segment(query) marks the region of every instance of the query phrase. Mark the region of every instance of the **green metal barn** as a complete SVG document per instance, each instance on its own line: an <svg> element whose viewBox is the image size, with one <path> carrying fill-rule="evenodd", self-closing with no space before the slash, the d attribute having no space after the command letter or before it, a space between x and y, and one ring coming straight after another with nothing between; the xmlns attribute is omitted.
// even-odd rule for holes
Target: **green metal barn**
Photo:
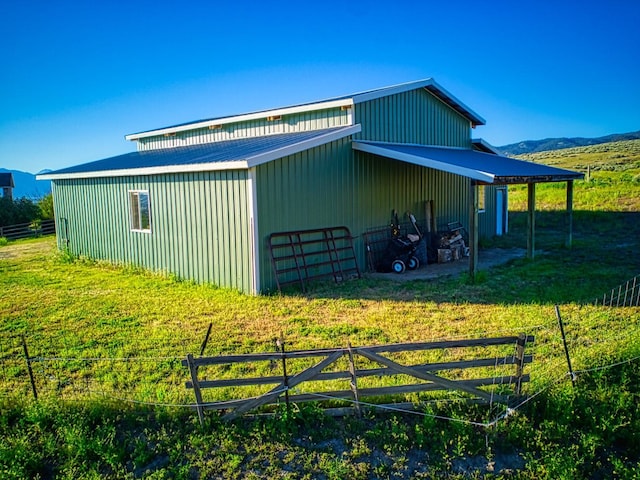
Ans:
<svg viewBox="0 0 640 480"><path fill-rule="evenodd" d="M428 79L317 102L196 122L128 135L126 139L137 142L136 152L51 172L38 178L52 180L59 246L74 254L168 272L187 279L228 287L252 294L271 291L279 286L272 238L284 239L292 253L283 279L300 274L292 238L309 229L336 236L335 227L346 227L358 270L367 268L367 253L363 239L366 231L389 224L391 211L410 212L436 229L457 221L469 232L471 272L475 270L477 238L507 232L507 184L565 180L568 185L581 174L510 159L496 154L486 143L472 140L471 130L486 122L432 79ZM317 274L336 268L336 261L320 262L313 268Z"/></svg>

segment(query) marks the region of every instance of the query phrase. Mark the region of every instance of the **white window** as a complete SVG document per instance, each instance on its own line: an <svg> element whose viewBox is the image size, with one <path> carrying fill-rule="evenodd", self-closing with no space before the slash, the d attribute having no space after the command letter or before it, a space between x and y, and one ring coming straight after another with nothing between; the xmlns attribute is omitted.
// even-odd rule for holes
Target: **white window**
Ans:
<svg viewBox="0 0 640 480"><path fill-rule="evenodd" d="M149 191L129 191L131 226L131 230L136 231L147 232L151 232L151 217L150 208Z"/></svg>

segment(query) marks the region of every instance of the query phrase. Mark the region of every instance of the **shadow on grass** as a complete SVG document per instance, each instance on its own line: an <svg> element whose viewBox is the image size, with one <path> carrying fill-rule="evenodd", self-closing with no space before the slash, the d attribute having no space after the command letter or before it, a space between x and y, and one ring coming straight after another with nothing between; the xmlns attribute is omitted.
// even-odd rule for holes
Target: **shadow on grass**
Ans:
<svg viewBox="0 0 640 480"><path fill-rule="evenodd" d="M574 211L574 219L572 248L566 248L567 231L566 213L561 211L542 211L536 213L536 246L534 259L518 258L480 272L474 282L470 282L467 272L435 279L401 282L369 278L337 284L330 282L313 284L307 297L316 298L373 299L481 303L536 303L543 304L566 303L591 303L640 273L640 212L606 212ZM510 212L509 221L510 234L484 241L481 248L527 248L527 212Z"/></svg>

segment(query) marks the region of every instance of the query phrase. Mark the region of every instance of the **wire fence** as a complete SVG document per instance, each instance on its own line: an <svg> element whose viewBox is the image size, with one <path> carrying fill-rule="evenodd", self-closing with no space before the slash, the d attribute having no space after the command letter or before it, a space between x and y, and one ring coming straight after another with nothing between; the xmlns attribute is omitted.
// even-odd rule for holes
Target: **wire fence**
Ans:
<svg viewBox="0 0 640 480"><path fill-rule="evenodd" d="M110 357L95 354L96 350L89 344L72 346L39 340L30 345L29 337L0 335L0 397L21 399L46 398L87 401L98 398L134 404L183 409L195 408L193 392L184 387L189 378L189 371L182 365L186 355L197 350L185 345L179 351L149 350L142 356L127 355ZM533 355L534 361L526 367L531 380L523 386L522 397L514 398L508 405L490 402L484 420L443 417L426 409L409 409L403 400L416 401L416 397L398 398L398 406L385 406L385 410L444 418L453 421L489 426L501 421L548 389L561 382L577 378L584 373L611 368L640 360L640 317L637 302L638 276L604 296L607 301L586 305L567 305L558 310L562 315L564 333L559 325L560 316L550 315L547 323L526 328L521 327L491 332L484 332L483 337L525 333L536 337L528 353ZM360 400L360 405L381 408L373 402ZM314 392L319 401L327 400L321 392ZM220 373L229 377L238 372L228 371ZM428 398L421 397L418 401L428 405ZM499 377L499 366L495 365L494 374ZM199 340L195 339L189 345L199 345ZM455 397L444 400L453 401L463 400ZM424 340L455 340L454 338ZM437 401L442 402L444 397L437 397ZM256 398L263 394L255 391Z"/></svg>
<svg viewBox="0 0 640 480"><path fill-rule="evenodd" d="M601 299L596 299L593 304L597 306L597 305L613 307L636 307L640 306L640 276L636 276L618 287L613 289L609 292L604 294Z"/></svg>

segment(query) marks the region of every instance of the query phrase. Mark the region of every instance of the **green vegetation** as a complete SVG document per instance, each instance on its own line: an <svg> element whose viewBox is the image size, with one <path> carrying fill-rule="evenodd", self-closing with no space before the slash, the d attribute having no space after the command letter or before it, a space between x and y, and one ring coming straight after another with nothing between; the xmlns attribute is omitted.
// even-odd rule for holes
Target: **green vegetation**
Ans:
<svg viewBox="0 0 640 480"><path fill-rule="evenodd" d="M580 147L523 155L519 157L525 160L543 163L561 168L567 168L579 171L585 174L585 182L577 182L577 189L574 196L574 210L593 212L640 212L640 140L631 140L584 147ZM566 201L564 184L539 184L537 188L536 208L540 210L555 210L563 208ZM509 205L511 210L526 210L526 186L510 187Z"/></svg>
<svg viewBox="0 0 640 480"><path fill-rule="evenodd" d="M38 220L54 219L53 204L53 199L52 194L48 194L37 202L35 202L27 198L22 198L13 200L7 197L0 197L0 226L8 226L12 225L32 222Z"/></svg>
<svg viewBox="0 0 640 480"><path fill-rule="evenodd" d="M0 478L305 478L348 479L389 478L517 478L521 479L636 478L640 467L640 309L594 307L591 302L640 273L640 192L637 143L626 142L604 153L593 150L560 151L536 160L591 171L589 180L575 182L574 248L564 248L564 185L538 185L537 252L536 260L517 259L483 273L474 284L463 276L399 283L368 277L359 281L317 284L306 297L294 292L280 296L248 297L233 291L195 284L125 266L113 266L57 252L52 238L10 242L0 247ZM328 418L312 403L277 409L274 416L248 418L227 425L208 411L202 429L193 410L177 406L194 402L192 392L183 387L188 375L179 362L188 353L198 354L209 322L214 326L205 354L273 351L273 339L282 333L289 349L299 349L500 335L524 332L535 335L534 362L527 368L532 380L525 391L536 396L490 427L480 425L494 421L502 411L498 406L471 405L442 399L425 405L420 415L404 413L367 413L364 417ZM497 247L525 247L526 189L510 189L510 235L486 243ZM575 370L579 371L574 391L569 380L552 306L561 305ZM19 336L25 335L31 358L40 400L33 402ZM615 368L598 368L620 362Z"/></svg>

